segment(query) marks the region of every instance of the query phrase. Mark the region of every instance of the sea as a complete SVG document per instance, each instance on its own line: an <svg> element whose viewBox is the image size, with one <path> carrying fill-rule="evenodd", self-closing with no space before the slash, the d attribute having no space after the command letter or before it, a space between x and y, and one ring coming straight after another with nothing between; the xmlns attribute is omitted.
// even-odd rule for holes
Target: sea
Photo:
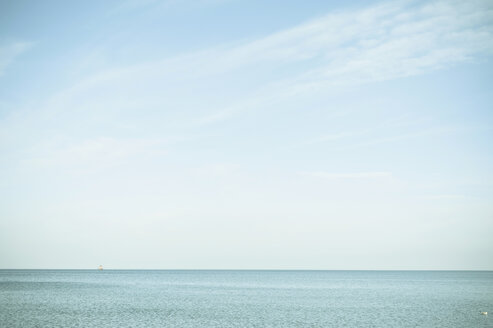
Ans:
<svg viewBox="0 0 493 328"><path fill-rule="evenodd" d="M0 327L213 327L462 327L493 327L493 271L338 271L168 270L0 270ZM489 316L480 314L481 311L489 312Z"/></svg>

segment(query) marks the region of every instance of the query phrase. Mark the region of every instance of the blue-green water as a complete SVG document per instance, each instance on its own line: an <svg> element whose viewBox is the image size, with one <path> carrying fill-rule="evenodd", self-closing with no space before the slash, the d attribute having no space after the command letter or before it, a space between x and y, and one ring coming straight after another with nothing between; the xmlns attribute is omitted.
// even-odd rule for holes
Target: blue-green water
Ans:
<svg viewBox="0 0 493 328"><path fill-rule="evenodd" d="M0 270L0 327L7 327L493 327L493 272L352 271L171 271ZM479 315L479 311L488 311L490 316Z"/></svg>

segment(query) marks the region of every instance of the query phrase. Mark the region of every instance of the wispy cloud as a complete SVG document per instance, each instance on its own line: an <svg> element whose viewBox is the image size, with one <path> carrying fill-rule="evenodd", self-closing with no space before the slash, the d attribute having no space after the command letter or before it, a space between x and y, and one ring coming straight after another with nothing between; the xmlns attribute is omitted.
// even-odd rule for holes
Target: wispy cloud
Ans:
<svg viewBox="0 0 493 328"><path fill-rule="evenodd" d="M390 143L396 142L404 140L414 139L422 137L441 135L456 132L464 129L463 128L449 127L437 127L433 128L406 133L377 138L373 138L366 140L354 143L344 146L338 149L346 149L363 147L367 147L381 144Z"/></svg>
<svg viewBox="0 0 493 328"><path fill-rule="evenodd" d="M215 58L223 69L230 69L252 64L267 63L279 66L311 62L310 69L285 81L298 89L354 84L384 80L420 74L430 70L442 68L457 62L473 59L476 55L493 53L493 44L491 40L493 33L493 7L489 1L471 1L466 3L457 1L439 1L420 3L400 1L375 6L365 9L331 14L293 28L276 33L269 36L222 52ZM212 65L208 69L217 69L218 65Z"/></svg>
<svg viewBox="0 0 493 328"><path fill-rule="evenodd" d="M453 200L451 201L460 200L466 198L466 196L461 194L438 194L436 195L431 195L426 197L427 199L438 200Z"/></svg>
<svg viewBox="0 0 493 328"><path fill-rule="evenodd" d="M472 60L476 55L493 53L493 44L491 40L493 33L493 13L491 3L484 1L460 2L441 1L416 4L409 2L390 3L355 12L328 16L305 26L303 30L307 32L303 41L315 46L313 53L305 53L306 56L322 55L321 65L296 78L295 89L318 89L330 86L358 84L391 79L421 74L431 70L443 68L462 61Z"/></svg>
<svg viewBox="0 0 493 328"><path fill-rule="evenodd" d="M28 158L22 160L22 165L32 168L54 168L63 170L67 169L72 170L97 170L112 167L124 163L129 160L142 157L167 155L167 146L179 140L147 139L99 137L98 138L88 139L77 142L64 142L60 140L54 140L36 145L36 147L27 152Z"/></svg>
<svg viewBox="0 0 493 328"><path fill-rule="evenodd" d="M174 7L198 7L216 5L231 1L233 0L125 0L120 3L113 11L112 13L126 12L138 10L150 10L154 11L162 9L168 9Z"/></svg>
<svg viewBox="0 0 493 328"><path fill-rule="evenodd" d="M327 179L368 179L381 178L390 177L392 173L384 171L370 172L346 173L332 173L321 171L316 171L312 172L300 172L300 175L318 178Z"/></svg>
<svg viewBox="0 0 493 328"><path fill-rule="evenodd" d="M35 44L31 42L16 42L4 46L0 46L0 76L4 75L5 70L15 59L17 57L32 47Z"/></svg>
<svg viewBox="0 0 493 328"><path fill-rule="evenodd" d="M322 95L337 87L399 78L424 73L493 53L493 4L488 1L474 0L469 2L451 1L417 2L403 1L375 5L368 8L332 13L294 27L252 41L219 46L188 54L103 71L79 81L53 95L43 103L34 105L32 112L17 116L22 122L3 121L0 127L4 134L16 134L15 130L42 128L41 122L64 122L57 127L61 129L79 126L81 122L104 124L106 130L109 124L134 125L138 130L144 123L135 121L133 114L138 112L140 117L146 117L145 128L161 131L165 128L192 128L225 120L252 109L266 111L301 94L310 95L314 92ZM30 43L19 43L2 49L0 72L18 55L30 47ZM369 131L367 130L340 131L321 136L308 142L317 143L361 136ZM391 137L385 136L364 141L353 147L359 147L417 137L432 132L420 131Z"/></svg>
<svg viewBox="0 0 493 328"><path fill-rule="evenodd" d="M411 118L407 115L399 115L399 116L383 120L379 122L369 124L365 127L357 129L350 129L346 131L341 130L326 134L300 141L290 145L279 148L285 150L321 144L325 144L326 149L341 150L376 145L382 143L387 143L396 141L416 138L429 135L455 131L455 129L449 128L436 128L425 130L421 128L417 131L413 131L406 133L396 134L396 130L410 127L415 129L421 124L429 120L425 118L417 119Z"/></svg>
<svg viewBox="0 0 493 328"><path fill-rule="evenodd" d="M388 80L421 74L463 62L473 60L479 56L493 54L493 5L488 1L475 0L466 2L456 1L413 2L403 1L381 4L363 9L333 13L294 27L243 44L225 45L175 57L102 72L78 83L60 94L66 99L77 97L93 90L105 90L105 101L120 101L123 93L127 98L151 100L165 106L176 97L197 100L202 110L197 112L197 104L180 103L182 113L191 107L196 120L205 124L226 119L242 111L285 100L292 96L314 92L325 92L332 88ZM203 106L210 102L208 89L226 87L235 91L236 97L215 102L216 106ZM184 85L180 94L175 94L171 91L178 85ZM250 77L250 71L259 72ZM135 105L139 108L146 107L139 104Z"/></svg>
<svg viewBox="0 0 493 328"><path fill-rule="evenodd" d="M294 146L306 146L314 144L341 141L344 143L333 144L329 147L334 150L344 150L376 146L382 144L393 143L434 136L434 137L453 134L468 131L473 131L490 130L491 128L483 126L436 126L425 129L421 128L417 130L412 130L405 133L391 133L387 132L383 134L385 136L367 136L377 131L378 131L382 134L381 128L386 127L385 122L374 127L349 132L323 136L295 144ZM397 124L388 126L394 128L400 126L398 122Z"/></svg>

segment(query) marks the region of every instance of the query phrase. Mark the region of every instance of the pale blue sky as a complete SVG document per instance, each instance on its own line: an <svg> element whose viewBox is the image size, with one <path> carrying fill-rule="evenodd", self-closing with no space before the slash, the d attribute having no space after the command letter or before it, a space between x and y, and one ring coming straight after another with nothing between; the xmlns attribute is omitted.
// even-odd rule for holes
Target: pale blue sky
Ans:
<svg viewBox="0 0 493 328"><path fill-rule="evenodd" d="M426 1L348 2L344 1L133 0L125 1L0 1L0 268L93 268L100 264L110 268L355 269L493 269L493 148L493 92L493 1Z"/></svg>

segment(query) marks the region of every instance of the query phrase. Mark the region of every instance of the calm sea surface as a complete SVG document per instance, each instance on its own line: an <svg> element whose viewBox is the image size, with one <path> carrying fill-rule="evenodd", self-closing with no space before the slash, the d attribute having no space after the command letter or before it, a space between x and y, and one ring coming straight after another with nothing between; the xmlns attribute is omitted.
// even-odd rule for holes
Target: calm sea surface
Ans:
<svg viewBox="0 0 493 328"><path fill-rule="evenodd" d="M27 270L0 270L0 327L493 327L493 272L355 271L149 271ZM479 311L488 311L490 316L479 315Z"/></svg>

